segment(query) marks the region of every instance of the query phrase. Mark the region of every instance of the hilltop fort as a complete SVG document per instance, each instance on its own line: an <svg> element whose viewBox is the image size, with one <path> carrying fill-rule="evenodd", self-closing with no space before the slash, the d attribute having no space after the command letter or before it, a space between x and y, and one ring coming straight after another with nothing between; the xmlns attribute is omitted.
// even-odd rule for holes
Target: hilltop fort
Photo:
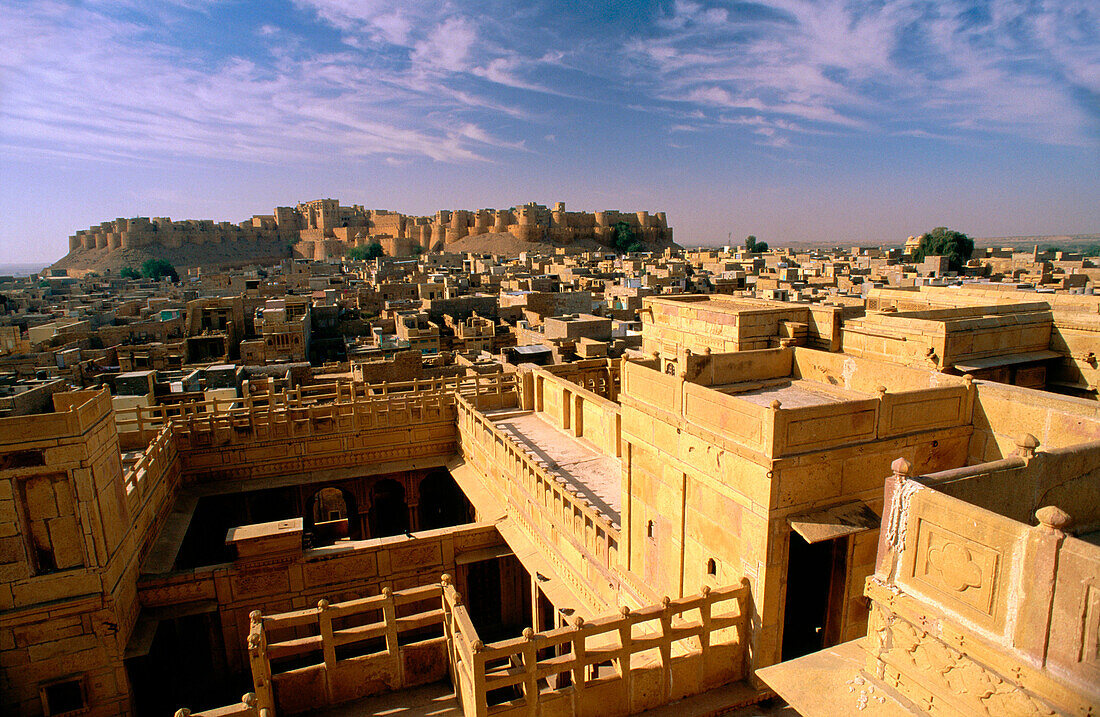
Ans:
<svg viewBox="0 0 1100 717"><path fill-rule="evenodd" d="M77 232L69 238L69 254L55 265L60 268L104 271L139 264L150 256L166 258L178 266L244 263L271 258L330 259L342 257L353 247L379 243L387 255L400 256L424 252L515 251L565 246L588 251L613 245L617 225L628 224L633 235L648 248L667 247L674 241L664 213L606 211L590 212L567 212L561 201L550 208L533 202L509 209L441 210L430 216L412 216L389 210L367 209L360 205L342 206L338 199L320 199L295 205L276 207L272 214L259 214L237 224L207 220L174 221L167 217L116 219Z"/></svg>

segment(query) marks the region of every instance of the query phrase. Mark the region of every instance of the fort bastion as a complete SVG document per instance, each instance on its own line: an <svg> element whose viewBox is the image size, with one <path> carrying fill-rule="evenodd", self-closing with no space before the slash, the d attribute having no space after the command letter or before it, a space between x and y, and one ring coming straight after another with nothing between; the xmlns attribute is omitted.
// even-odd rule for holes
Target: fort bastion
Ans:
<svg viewBox="0 0 1100 717"><path fill-rule="evenodd" d="M588 240L611 246L619 222L629 225L637 238L649 245L671 245L673 238L665 213L605 211L589 212L567 212L561 201L550 208L533 202L509 209L439 210L432 216L414 216L383 209L367 209L360 205L342 206L337 199L320 199L292 206L275 207L273 214L256 215L237 224L207 220L174 221L166 217L119 218L77 232L69 238L69 253L101 249L109 251L158 245L168 248L236 242L292 243L295 258L321 259L343 256L350 248L379 242L389 255L406 255L423 251L444 251L448 245L466 237L493 233L510 235L521 240L567 245Z"/></svg>

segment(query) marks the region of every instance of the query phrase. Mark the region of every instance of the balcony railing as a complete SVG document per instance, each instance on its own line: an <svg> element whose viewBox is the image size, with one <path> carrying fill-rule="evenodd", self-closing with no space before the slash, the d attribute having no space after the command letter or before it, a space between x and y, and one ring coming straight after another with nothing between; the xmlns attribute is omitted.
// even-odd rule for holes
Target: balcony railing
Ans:
<svg viewBox="0 0 1100 717"><path fill-rule="evenodd" d="M717 589L705 588L697 595L631 611L625 607L617 614L537 633L527 628L522 637L484 644L478 637L462 599L444 575L442 587L446 632L452 680L465 717L483 717L496 714L562 713L567 714L635 713L744 678L749 589L747 580L738 585Z"/></svg>

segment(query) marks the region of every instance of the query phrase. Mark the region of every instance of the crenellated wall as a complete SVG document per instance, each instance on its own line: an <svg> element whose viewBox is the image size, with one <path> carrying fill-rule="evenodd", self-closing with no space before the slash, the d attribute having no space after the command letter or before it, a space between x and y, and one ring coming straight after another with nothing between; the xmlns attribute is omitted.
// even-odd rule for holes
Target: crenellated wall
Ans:
<svg viewBox="0 0 1100 717"><path fill-rule="evenodd" d="M192 220L173 221L166 217L119 218L79 231L69 238L69 253L97 250L113 251L158 245L169 248L239 242L267 242L277 245L294 243L293 252L296 257L319 260L344 256L350 248L380 242L388 255L408 255L422 251L442 251L448 245L469 236L503 232L526 241L550 241L564 245L591 239L609 245L614 237L614 225L625 221L644 242L653 245L669 245L674 240L664 212L566 212L562 202L551 210L534 202L510 209L440 210L432 216L411 216L388 210L366 209L360 205L342 206L336 199L321 199L290 207L276 207L273 214L254 216L239 223Z"/></svg>

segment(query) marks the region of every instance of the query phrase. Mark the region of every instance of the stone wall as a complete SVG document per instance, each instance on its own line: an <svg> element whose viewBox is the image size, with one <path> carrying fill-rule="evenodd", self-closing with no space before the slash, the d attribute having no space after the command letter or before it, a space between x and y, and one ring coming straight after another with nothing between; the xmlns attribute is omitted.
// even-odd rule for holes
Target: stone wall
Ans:
<svg viewBox="0 0 1100 717"><path fill-rule="evenodd" d="M1065 519L1055 507L1039 510L1035 527L972 505L898 475L889 481L886 495L890 529L883 532L875 575L867 582L867 594L874 603L868 633L868 671L932 715L995 715L1086 714L1100 705L1100 683L1094 648L1100 615L1095 609L1095 576L1100 568L1100 548L1063 533Z"/></svg>
<svg viewBox="0 0 1100 717"><path fill-rule="evenodd" d="M40 687L57 680L76 680L90 715L115 715L127 710L128 686L122 662L127 640L137 618L136 571L163 516L179 473L158 444L147 460L157 468L137 485L124 478L108 393L87 391L55 395L55 413L2 420L0 442L8 444L6 476L0 477L0 536L0 579L0 673L4 685L0 707L15 714L41 714Z"/></svg>
<svg viewBox="0 0 1100 717"><path fill-rule="evenodd" d="M139 600L146 609L176 608L205 601L216 605L226 651L227 667L234 672L248 671L247 638L252 610L268 614L313 608L321 598L333 603L381 594L383 589L400 590L433 582L444 572L455 573L459 561L482 552L503 548L503 540L492 524L470 524L458 527L416 532L414 537L398 536L356 541L343 541L335 545L305 550L299 549L245 560L156 575L143 575L138 585ZM172 610L159 610L168 615Z"/></svg>

